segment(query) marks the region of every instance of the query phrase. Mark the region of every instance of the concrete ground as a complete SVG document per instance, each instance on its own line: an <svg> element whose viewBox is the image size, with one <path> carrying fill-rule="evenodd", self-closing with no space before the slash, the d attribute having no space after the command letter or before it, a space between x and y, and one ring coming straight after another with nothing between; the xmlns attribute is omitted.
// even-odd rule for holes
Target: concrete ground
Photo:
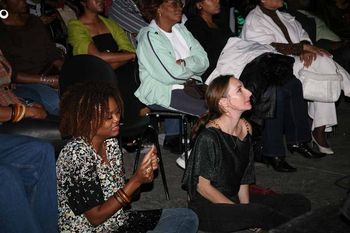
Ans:
<svg viewBox="0 0 350 233"><path fill-rule="evenodd" d="M264 187L270 188L278 192L289 193L301 193L311 200L312 206L312 213L320 215L323 213L330 214L323 210L332 208L335 209L334 213L338 211L339 207L346 197L347 191L350 187L350 103L342 102L337 108L338 118L338 124L335 134L330 136L329 141L335 151L335 155L326 156L325 158L314 160L307 159L297 154L287 154L287 160L299 170L294 173L279 173L263 164L256 163L256 170L257 184ZM173 154L166 150L162 150L166 173L170 194L170 200L166 200L160 176L155 179L153 187L149 187L149 190L142 192L139 200L133 203L132 209L150 209L159 208L182 207L186 207L186 192L180 188L183 170L176 165L175 161L178 155ZM350 232L350 225L345 224L339 229L334 226L339 222L329 223L327 227L318 227L317 232ZM135 155L130 153L124 156L127 171L130 175L133 160ZM305 230L296 230L287 229L273 232L316 232L315 230L307 230L307 227L300 227ZM327 220L315 217L312 222L317 225ZM338 220L338 216L333 217Z"/></svg>

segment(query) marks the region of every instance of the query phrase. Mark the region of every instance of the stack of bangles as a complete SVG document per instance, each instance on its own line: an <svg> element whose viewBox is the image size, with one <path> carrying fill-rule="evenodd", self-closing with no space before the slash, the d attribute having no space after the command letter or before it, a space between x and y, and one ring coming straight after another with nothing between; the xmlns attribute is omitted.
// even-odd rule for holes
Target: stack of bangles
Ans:
<svg viewBox="0 0 350 233"><path fill-rule="evenodd" d="M43 84L51 86L52 85L55 83L55 80L46 76L43 74L40 76L40 83Z"/></svg>
<svg viewBox="0 0 350 233"><path fill-rule="evenodd" d="M117 201L119 203L123 206L124 206L128 205L131 201L130 197L126 194L124 190L122 188L120 189L115 193L114 194L113 196Z"/></svg>
<svg viewBox="0 0 350 233"><path fill-rule="evenodd" d="M11 104L10 106L12 110L11 117L10 121L11 120L13 122L18 122L23 119L24 116L26 111L26 106L23 104Z"/></svg>

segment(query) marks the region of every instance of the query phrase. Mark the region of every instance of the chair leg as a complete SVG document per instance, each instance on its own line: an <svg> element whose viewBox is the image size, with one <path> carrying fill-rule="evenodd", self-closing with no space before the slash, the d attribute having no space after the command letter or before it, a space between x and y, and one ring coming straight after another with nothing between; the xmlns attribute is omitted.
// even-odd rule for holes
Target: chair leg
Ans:
<svg viewBox="0 0 350 233"><path fill-rule="evenodd" d="M138 138L137 139L137 146L135 158L133 170L133 174L135 173L138 167L139 159L140 159L141 149L142 143L142 139Z"/></svg>
<svg viewBox="0 0 350 233"><path fill-rule="evenodd" d="M187 144L188 138L187 132L188 128L187 130L188 122L186 116L184 116L183 123L183 128L184 134L183 132L184 143L184 147L185 163L185 167L187 167L188 157L188 142Z"/></svg>
<svg viewBox="0 0 350 233"><path fill-rule="evenodd" d="M151 126L148 127L151 129L154 138L154 142L157 150L157 154L159 159L159 168L161 175L163 186L165 193L167 201L168 200L170 200L170 197L167 182L164 167L161 150L160 147L158 139L158 135L156 130Z"/></svg>

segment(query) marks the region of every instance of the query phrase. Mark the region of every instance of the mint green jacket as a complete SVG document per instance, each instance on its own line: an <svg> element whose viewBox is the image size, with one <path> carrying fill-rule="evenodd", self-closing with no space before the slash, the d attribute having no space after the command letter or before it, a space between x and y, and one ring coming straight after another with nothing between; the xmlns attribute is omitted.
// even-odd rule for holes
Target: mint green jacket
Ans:
<svg viewBox="0 0 350 233"><path fill-rule="evenodd" d="M93 40L87 28L80 20L73 19L68 22L68 42L73 48L73 55L88 54L88 47L90 43L93 43ZM124 31L117 23L110 19L108 19L100 15L99 17L105 25L111 34L113 38L116 42L120 50L131 52L136 52L132 44Z"/></svg>
<svg viewBox="0 0 350 233"><path fill-rule="evenodd" d="M187 79L192 78L201 81L200 75L203 74L208 67L209 63L206 53L200 44L182 24L176 24L174 27L180 32L187 44L190 50L190 56L184 59L185 62L180 65L176 63L175 53L171 44L165 34L161 32L154 21L152 21L149 26L142 28L137 36L138 44L136 53L138 58L139 65L140 79L141 83L135 94L139 99L142 102L147 105L156 104L168 108L170 104L172 85L177 84L183 84Z"/></svg>

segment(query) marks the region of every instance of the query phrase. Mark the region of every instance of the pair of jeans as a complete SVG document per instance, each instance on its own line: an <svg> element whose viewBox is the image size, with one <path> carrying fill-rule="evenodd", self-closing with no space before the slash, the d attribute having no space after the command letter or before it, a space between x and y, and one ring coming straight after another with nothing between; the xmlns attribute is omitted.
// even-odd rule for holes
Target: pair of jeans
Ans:
<svg viewBox="0 0 350 233"><path fill-rule="evenodd" d="M163 209L158 223L156 227L151 231L147 231L147 233L196 233L198 228L198 220L197 216L192 210L185 208L172 208L170 209Z"/></svg>
<svg viewBox="0 0 350 233"><path fill-rule="evenodd" d="M53 233L58 232L58 214L57 201L56 180L55 157L53 147L49 144L40 140L29 137L3 134L0 134L0 226L1 232L12 233L24 232L31 233L44 233L48 232Z"/></svg>
<svg viewBox="0 0 350 233"><path fill-rule="evenodd" d="M286 143L289 144L295 144L311 141L311 128L308 117L307 103L303 98L302 84L298 79L294 78L282 86L277 87L276 100L276 110L275 117L264 121L263 138L263 155L273 157L277 156L284 157L285 155L284 139L283 135L285 135Z"/></svg>
<svg viewBox="0 0 350 233"><path fill-rule="evenodd" d="M49 114L54 115L59 115L59 98L58 91L46 85L38 84L16 84L16 88L14 92L17 96L22 98L24 99L28 99L40 104L44 107Z"/></svg>

